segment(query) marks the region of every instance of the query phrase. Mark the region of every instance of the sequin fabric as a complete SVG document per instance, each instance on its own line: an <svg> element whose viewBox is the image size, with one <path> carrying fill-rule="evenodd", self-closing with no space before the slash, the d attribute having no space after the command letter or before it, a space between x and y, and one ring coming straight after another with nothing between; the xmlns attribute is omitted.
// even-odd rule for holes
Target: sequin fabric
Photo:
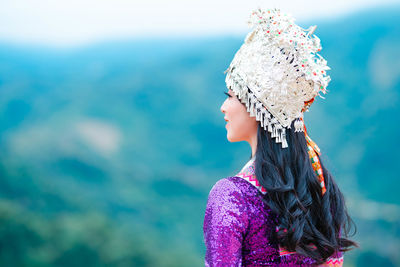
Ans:
<svg viewBox="0 0 400 267"><path fill-rule="evenodd" d="M209 194L205 214L203 227L205 246L206 244L205 266L288 266L317 266L314 259L297 254L280 255L278 242L275 235L276 223L276 217L262 200L262 192L249 182L241 177L234 176L219 180L212 188ZM338 254L338 258L342 256Z"/></svg>

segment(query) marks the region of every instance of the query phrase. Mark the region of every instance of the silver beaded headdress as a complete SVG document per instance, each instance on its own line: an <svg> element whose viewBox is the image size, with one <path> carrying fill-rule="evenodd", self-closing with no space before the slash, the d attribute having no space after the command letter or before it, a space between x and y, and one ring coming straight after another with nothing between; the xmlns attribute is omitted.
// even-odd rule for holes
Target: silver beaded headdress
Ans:
<svg viewBox="0 0 400 267"><path fill-rule="evenodd" d="M325 71L330 69L324 59L317 52L321 51L320 39L313 34L317 26L304 29L295 24L293 19L290 15L283 13L278 9L263 10L259 9L251 14L249 24L253 29L246 37L244 43L237 52L229 67L226 71L226 84L246 106L250 116L255 116L265 130L269 131L277 143L281 143L283 148L287 147L286 130L295 119L295 131L304 131L303 119L303 112L307 110L316 96L326 92L326 88L330 80Z"/></svg>

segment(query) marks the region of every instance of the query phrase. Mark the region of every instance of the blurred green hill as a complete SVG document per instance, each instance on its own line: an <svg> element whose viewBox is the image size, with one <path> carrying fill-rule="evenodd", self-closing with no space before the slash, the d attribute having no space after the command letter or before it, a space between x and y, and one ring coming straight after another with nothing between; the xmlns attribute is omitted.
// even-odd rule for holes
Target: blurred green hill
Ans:
<svg viewBox="0 0 400 267"><path fill-rule="evenodd" d="M208 192L217 180L235 174L248 159L251 153L246 143L227 143L223 117L219 109L225 97L224 72L245 36L215 38L125 40L100 43L77 48L64 49L0 43L0 266L202 266L204 254L202 224ZM359 227L355 238L361 245L361 249L346 253L345 266L400 266L400 199L397 192L400 184L396 167L399 163L400 129L398 118L400 111L400 8L396 6L366 11L329 21L312 22L319 25L316 34L322 41L322 56L328 60L332 80L325 99L318 99L306 116L307 130L322 150L324 159L346 196L350 212Z"/></svg>

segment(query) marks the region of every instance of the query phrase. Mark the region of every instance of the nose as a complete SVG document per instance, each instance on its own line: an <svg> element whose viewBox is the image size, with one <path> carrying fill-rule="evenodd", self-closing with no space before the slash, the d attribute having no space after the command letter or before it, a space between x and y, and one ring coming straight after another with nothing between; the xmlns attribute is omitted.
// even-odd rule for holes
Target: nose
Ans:
<svg viewBox="0 0 400 267"><path fill-rule="evenodd" d="M220 108L220 111L223 113L225 113L226 109L225 111L225 107L226 99L222 104Z"/></svg>

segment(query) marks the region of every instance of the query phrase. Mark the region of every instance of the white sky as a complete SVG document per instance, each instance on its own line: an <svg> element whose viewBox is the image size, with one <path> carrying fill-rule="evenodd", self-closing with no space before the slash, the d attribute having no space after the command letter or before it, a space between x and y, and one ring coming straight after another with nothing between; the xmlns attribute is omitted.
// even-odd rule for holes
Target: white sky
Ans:
<svg viewBox="0 0 400 267"><path fill-rule="evenodd" d="M167 1L154 0L0 0L0 40L11 42L33 43L62 46L76 45L113 38L124 38L150 36L190 36L224 34L242 34L248 31L246 21L251 11L258 7L266 8L279 7L283 11L290 13L299 21L314 21L326 18L330 19L362 9L392 3L399 3L399 0L333 0L329 1L307 0L272 0L268 1L250 0L235 1L231 0L171 0ZM306 27L311 25L302 25Z"/></svg>

